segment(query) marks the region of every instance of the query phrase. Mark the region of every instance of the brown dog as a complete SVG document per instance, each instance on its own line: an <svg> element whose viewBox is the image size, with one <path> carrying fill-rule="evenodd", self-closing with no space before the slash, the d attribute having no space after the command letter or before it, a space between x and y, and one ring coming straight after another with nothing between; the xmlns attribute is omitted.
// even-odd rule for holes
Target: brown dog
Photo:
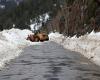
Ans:
<svg viewBox="0 0 100 80"><path fill-rule="evenodd" d="M43 33L40 33L36 35L40 38L39 39L41 42L49 40L49 38L47 34Z"/></svg>
<svg viewBox="0 0 100 80"><path fill-rule="evenodd" d="M43 33L39 33L34 35L32 34L28 35L27 40L29 40L33 42L37 42L41 41L41 42L49 40L49 38L47 34Z"/></svg>

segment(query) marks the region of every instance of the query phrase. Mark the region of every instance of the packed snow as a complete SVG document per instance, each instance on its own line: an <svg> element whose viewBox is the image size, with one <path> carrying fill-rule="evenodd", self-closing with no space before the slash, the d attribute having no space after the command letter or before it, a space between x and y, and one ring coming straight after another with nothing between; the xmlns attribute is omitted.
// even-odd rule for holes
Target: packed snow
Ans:
<svg viewBox="0 0 100 80"><path fill-rule="evenodd" d="M89 34L87 34L78 38L76 36L70 37L66 37L61 34L57 33L59 32L51 33L49 34L50 40L59 43L57 44L61 44L64 48L69 49L73 51L79 52L80 53L95 63L100 66L100 32L96 33L93 31Z"/></svg>
<svg viewBox="0 0 100 80"><path fill-rule="evenodd" d="M35 45L40 44L35 42L33 43L31 42L26 40L26 39L29 33L30 34L34 34L30 31L25 29L26 30L14 29L14 28L9 30L5 30L1 32L0 33L0 68L4 67L6 65L4 64L10 61L10 60L15 58L20 55L20 53L24 50L21 50L27 46L31 45Z"/></svg>

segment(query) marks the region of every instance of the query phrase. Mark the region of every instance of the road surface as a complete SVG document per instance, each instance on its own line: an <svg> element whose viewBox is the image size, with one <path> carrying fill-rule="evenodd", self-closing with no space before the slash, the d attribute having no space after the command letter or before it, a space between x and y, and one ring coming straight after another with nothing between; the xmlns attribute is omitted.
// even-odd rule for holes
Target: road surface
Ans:
<svg viewBox="0 0 100 80"><path fill-rule="evenodd" d="M64 49L63 47L53 42L45 42L40 45L28 46L30 47L25 48L21 55L17 58L13 60L8 64L7 63L6 68L2 69L0 72L0 80L100 80L100 68L91 62L87 59L82 56L78 53Z"/></svg>

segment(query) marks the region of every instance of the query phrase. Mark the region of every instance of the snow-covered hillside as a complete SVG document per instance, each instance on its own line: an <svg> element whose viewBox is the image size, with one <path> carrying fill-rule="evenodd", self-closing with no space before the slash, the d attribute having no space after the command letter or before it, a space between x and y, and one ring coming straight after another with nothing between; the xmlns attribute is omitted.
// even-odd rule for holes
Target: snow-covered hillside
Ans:
<svg viewBox="0 0 100 80"><path fill-rule="evenodd" d="M63 35L56 32L57 33L53 33L49 34L50 40L56 42L60 44L65 48L78 52L79 52L86 57L94 62L98 65L100 65L100 32L96 33L93 31L89 34L85 35L78 38L76 36L69 38L71 37L64 37Z"/></svg>

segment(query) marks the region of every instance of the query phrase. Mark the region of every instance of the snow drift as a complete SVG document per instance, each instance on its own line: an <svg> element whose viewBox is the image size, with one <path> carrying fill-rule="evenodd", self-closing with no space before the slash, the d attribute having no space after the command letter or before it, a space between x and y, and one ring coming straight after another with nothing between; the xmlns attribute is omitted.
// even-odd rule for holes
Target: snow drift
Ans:
<svg viewBox="0 0 100 80"><path fill-rule="evenodd" d="M60 44L65 48L75 51L79 52L86 57L94 62L98 65L100 66L100 32L96 33L93 31L89 34L87 34L78 38L75 36L74 36L70 38L71 37L64 37L63 35L56 32L57 33L51 33L49 34L50 40L56 42Z"/></svg>

